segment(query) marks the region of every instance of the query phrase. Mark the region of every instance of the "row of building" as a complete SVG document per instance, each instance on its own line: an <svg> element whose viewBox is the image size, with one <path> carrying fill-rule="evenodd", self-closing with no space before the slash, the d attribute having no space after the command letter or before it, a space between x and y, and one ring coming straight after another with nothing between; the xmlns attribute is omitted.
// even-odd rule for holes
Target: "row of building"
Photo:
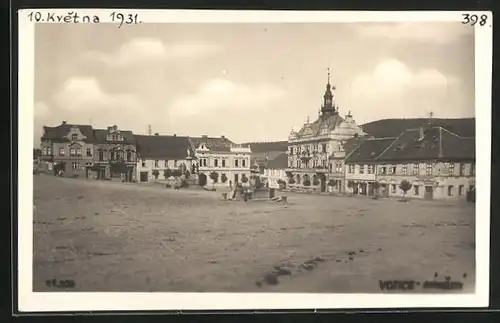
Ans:
<svg viewBox="0 0 500 323"><path fill-rule="evenodd" d="M217 138L205 136L193 137L170 135L137 135L131 131L119 129L116 125L103 129L95 129L89 125L68 124L64 120L60 125L53 127L45 127L41 140L40 154L37 169L43 172L70 177L83 177L93 179L108 179L112 180L146 182L165 179L176 174L184 174L191 178L195 175L200 184L204 185L215 181L219 183L240 183L243 178L250 178L250 164L251 150L249 146L236 144L223 136ZM212 173L217 173L217 179L213 179Z"/></svg>
<svg viewBox="0 0 500 323"><path fill-rule="evenodd" d="M79 176L90 178L145 182L165 179L174 174L184 174L198 181L200 185L217 183L227 185L244 182L253 175L260 173L260 179L272 187L285 187L289 189L355 194L371 196L377 194L382 197L406 195L412 197L426 199L465 199L468 192L475 191L475 119L434 119L431 114L427 119L387 119L371 122L361 126L357 125L351 112L341 116L335 101L335 87L330 85L329 75L317 120L308 121L297 131L291 130L287 141L237 144L224 137L193 137L170 135L141 135L113 126L106 129L95 129L89 125L73 125L65 122L55 127L45 127L41 142L41 153L39 167L42 171L69 176ZM403 180L410 182L412 188L405 193L398 187Z"/></svg>
<svg viewBox="0 0 500 323"><path fill-rule="evenodd" d="M323 192L334 192L372 196L376 194L385 197L406 195L410 197L425 199L465 199L468 193L475 192L475 119L433 119L431 113L427 119L390 119L380 120L361 126L357 125L350 111L342 118L335 103L335 87L328 81L318 116L314 122L307 121L300 130L290 132L287 149L274 159L266 162L264 176L271 187L287 186L292 189L302 189ZM412 185L407 193L398 187L404 179Z"/></svg>

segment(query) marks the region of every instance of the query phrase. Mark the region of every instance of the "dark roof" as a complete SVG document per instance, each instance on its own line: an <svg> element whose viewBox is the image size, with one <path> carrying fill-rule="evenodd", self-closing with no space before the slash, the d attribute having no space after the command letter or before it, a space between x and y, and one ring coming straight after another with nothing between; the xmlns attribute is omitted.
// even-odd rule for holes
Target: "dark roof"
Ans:
<svg viewBox="0 0 500 323"><path fill-rule="evenodd" d="M309 136L318 136L321 132L322 129L327 129L329 132L335 129L345 120L337 113L329 115L319 116L314 122L305 124L297 133L298 137Z"/></svg>
<svg viewBox="0 0 500 323"><path fill-rule="evenodd" d="M78 127L80 131L83 135L87 137L87 142L95 142L94 132L92 127L89 125L82 125L62 123L61 125L53 127L44 126L44 134L42 135L41 140L64 141L69 141L65 138L73 127Z"/></svg>
<svg viewBox="0 0 500 323"><path fill-rule="evenodd" d="M385 137L397 137L403 132L408 129L416 129L423 126L427 126L429 119L423 118L416 118L412 119L383 119L367 123L361 126L363 131L374 137L380 138ZM475 137L475 118L461 118L457 119L431 119L431 126L436 127L442 127L462 137Z"/></svg>
<svg viewBox="0 0 500 323"><path fill-rule="evenodd" d="M270 169L284 169L288 167L288 156L286 153L282 153L284 154L281 154L277 157L271 160L268 160L266 165L265 168Z"/></svg>
<svg viewBox="0 0 500 323"><path fill-rule="evenodd" d="M288 147L288 141L277 141L273 142L253 142L243 144L245 145L250 145L253 154L254 153L259 153L273 151L287 151Z"/></svg>
<svg viewBox="0 0 500 323"><path fill-rule="evenodd" d="M191 157L195 157L188 137L182 136L174 136L156 135L152 136L144 135L135 135L135 139L137 144L138 156L145 158L153 158L166 160L171 159L185 159L188 155L188 149Z"/></svg>
<svg viewBox="0 0 500 323"><path fill-rule="evenodd" d="M357 136L355 137L349 138L349 139L343 142L343 148L347 155L360 146L365 140L370 139L370 137L362 136Z"/></svg>
<svg viewBox="0 0 500 323"><path fill-rule="evenodd" d="M470 160L475 158L475 139L471 138L463 138L441 127L435 127L428 129L411 129L404 131L378 159L379 161L402 160L461 160L466 159Z"/></svg>
<svg viewBox="0 0 500 323"><path fill-rule="evenodd" d="M41 157L42 152L41 149L35 148L33 150L33 159L37 159L37 158Z"/></svg>
<svg viewBox="0 0 500 323"><path fill-rule="evenodd" d="M104 129L95 129L94 132L94 136L97 143L105 143L107 142L106 137L107 139L108 130ZM120 130L120 134L122 135L124 139L123 143L128 144L134 144L136 143L135 136L132 132L133 131L124 130Z"/></svg>
<svg viewBox="0 0 500 323"><path fill-rule="evenodd" d="M232 145L236 144L235 143L228 139L224 137L213 137L203 136L201 137L190 137L190 139L194 147L197 148L200 144L204 143L206 145L208 149L212 151L229 152Z"/></svg>
<svg viewBox="0 0 500 323"><path fill-rule="evenodd" d="M362 142L362 144L353 149L346 159L346 163L361 162L370 162L375 161L376 158L386 150L389 145L394 142L395 138L374 138L372 139L367 139Z"/></svg>

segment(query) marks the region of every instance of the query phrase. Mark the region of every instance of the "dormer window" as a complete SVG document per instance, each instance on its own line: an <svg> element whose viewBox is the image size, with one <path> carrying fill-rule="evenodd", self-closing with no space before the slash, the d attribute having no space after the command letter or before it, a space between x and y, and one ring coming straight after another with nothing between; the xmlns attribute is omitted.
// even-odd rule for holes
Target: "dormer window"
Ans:
<svg viewBox="0 0 500 323"><path fill-rule="evenodd" d="M72 142L73 141L77 141L78 139L78 134L72 134L71 137Z"/></svg>

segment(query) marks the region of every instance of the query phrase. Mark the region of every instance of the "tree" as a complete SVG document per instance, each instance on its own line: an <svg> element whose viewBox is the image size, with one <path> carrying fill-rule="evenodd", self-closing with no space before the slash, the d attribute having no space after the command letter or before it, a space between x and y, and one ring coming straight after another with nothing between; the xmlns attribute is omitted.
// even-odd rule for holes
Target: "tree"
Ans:
<svg viewBox="0 0 500 323"><path fill-rule="evenodd" d="M226 183L228 179L226 175L227 174L222 174L221 177L221 181L222 183Z"/></svg>
<svg viewBox="0 0 500 323"><path fill-rule="evenodd" d="M248 177L245 176L247 175L243 174L241 180L242 183L247 183L248 181Z"/></svg>
<svg viewBox="0 0 500 323"><path fill-rule="evenodd" d="M335 181L332 179L331 178L328 182L328 186L332 186L331 187L335 186Z"/></svg>
<svg viewBox="0 0 500 323"><path fill-rule="evenodd" d="M291 184L295 184L295 181L293 177L289 177L288 179L288 183Z"/></svg>
<svg viewBox="0 0 500 323"><path fill-rule="evenodd" d="M312 183L314 184L312 185L319 185L320 183L320 182L317 176L314 176L313 179Z"/></svg>
<svg viewBox="0 0 500 323"><path fill-rule="evenodd" d="M164 172L164 177L167 179L172 176L171 174L171 170L169 169L165 169Z"/></svg>
<svg viewBox="0 0 500 323"><path fill-rule="evenodd" d="M190 178L191 173L190 172L189 170L186 170L184 174L185 174L185 176L187 179Z"/></svg>
<svg viewBox="0 0 500 323"><path fill-rule="evenodd" d="M152 174L155 178L157 180L159 175L159 171L158 170L154 170L153 169Z"/></svg>
<svg viewBox="0 0 500 323"><path fill-rule="evenodd" d="M211 172L210 174L210 178L211 178L213 182L213 186L215 186L215 183L219 182L218 181L219 174L216 172Z"/></svg>
<svg viewBox="0 0 500 323"><path fill-rule="evenodd" d="M311 185L311 181L309 179L305 179L303 182L303 185L306 186L310 186Z"/></svg>
<svg viewBox="0 0 500 323"><path fill-rule="evenodd" d="M403 200L405 200L406 193L411 189L412 185L409 181L405 180L404 180L400 183L399 187L403 192Z"/></svg>
<svg viewBox="0 0 500 323"><path fill-rule="evenodd" d="M373 182L372 185L374 194L374 198L377 199L379 197L379 193L380 183L377 181Z"/></svg>

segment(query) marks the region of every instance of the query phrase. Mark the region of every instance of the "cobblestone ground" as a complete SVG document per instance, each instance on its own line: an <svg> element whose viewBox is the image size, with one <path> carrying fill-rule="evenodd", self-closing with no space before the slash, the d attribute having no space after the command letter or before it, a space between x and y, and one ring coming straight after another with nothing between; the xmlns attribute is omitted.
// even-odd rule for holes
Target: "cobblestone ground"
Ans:
<svg viewBox="0 0 500 323"><path fill-rule="evenodd" d="M360 197L338 197L287 193L288 204L265 202L222 201L217 193L193 189L181 190L163 189L159 185L131 184L58 178L50 176L34 176L34 291L65 290L47 285L47 280L74 280L72 291L117 291L130 292L153 291L220 292L333 292L380 293L380 280L410 280L421 281L447 278L464 283L462 291L474 291L475 270L474 205L420 201L404 203L393 200L376 200ZM414 292L429 292L416 285Z"/></svg>

